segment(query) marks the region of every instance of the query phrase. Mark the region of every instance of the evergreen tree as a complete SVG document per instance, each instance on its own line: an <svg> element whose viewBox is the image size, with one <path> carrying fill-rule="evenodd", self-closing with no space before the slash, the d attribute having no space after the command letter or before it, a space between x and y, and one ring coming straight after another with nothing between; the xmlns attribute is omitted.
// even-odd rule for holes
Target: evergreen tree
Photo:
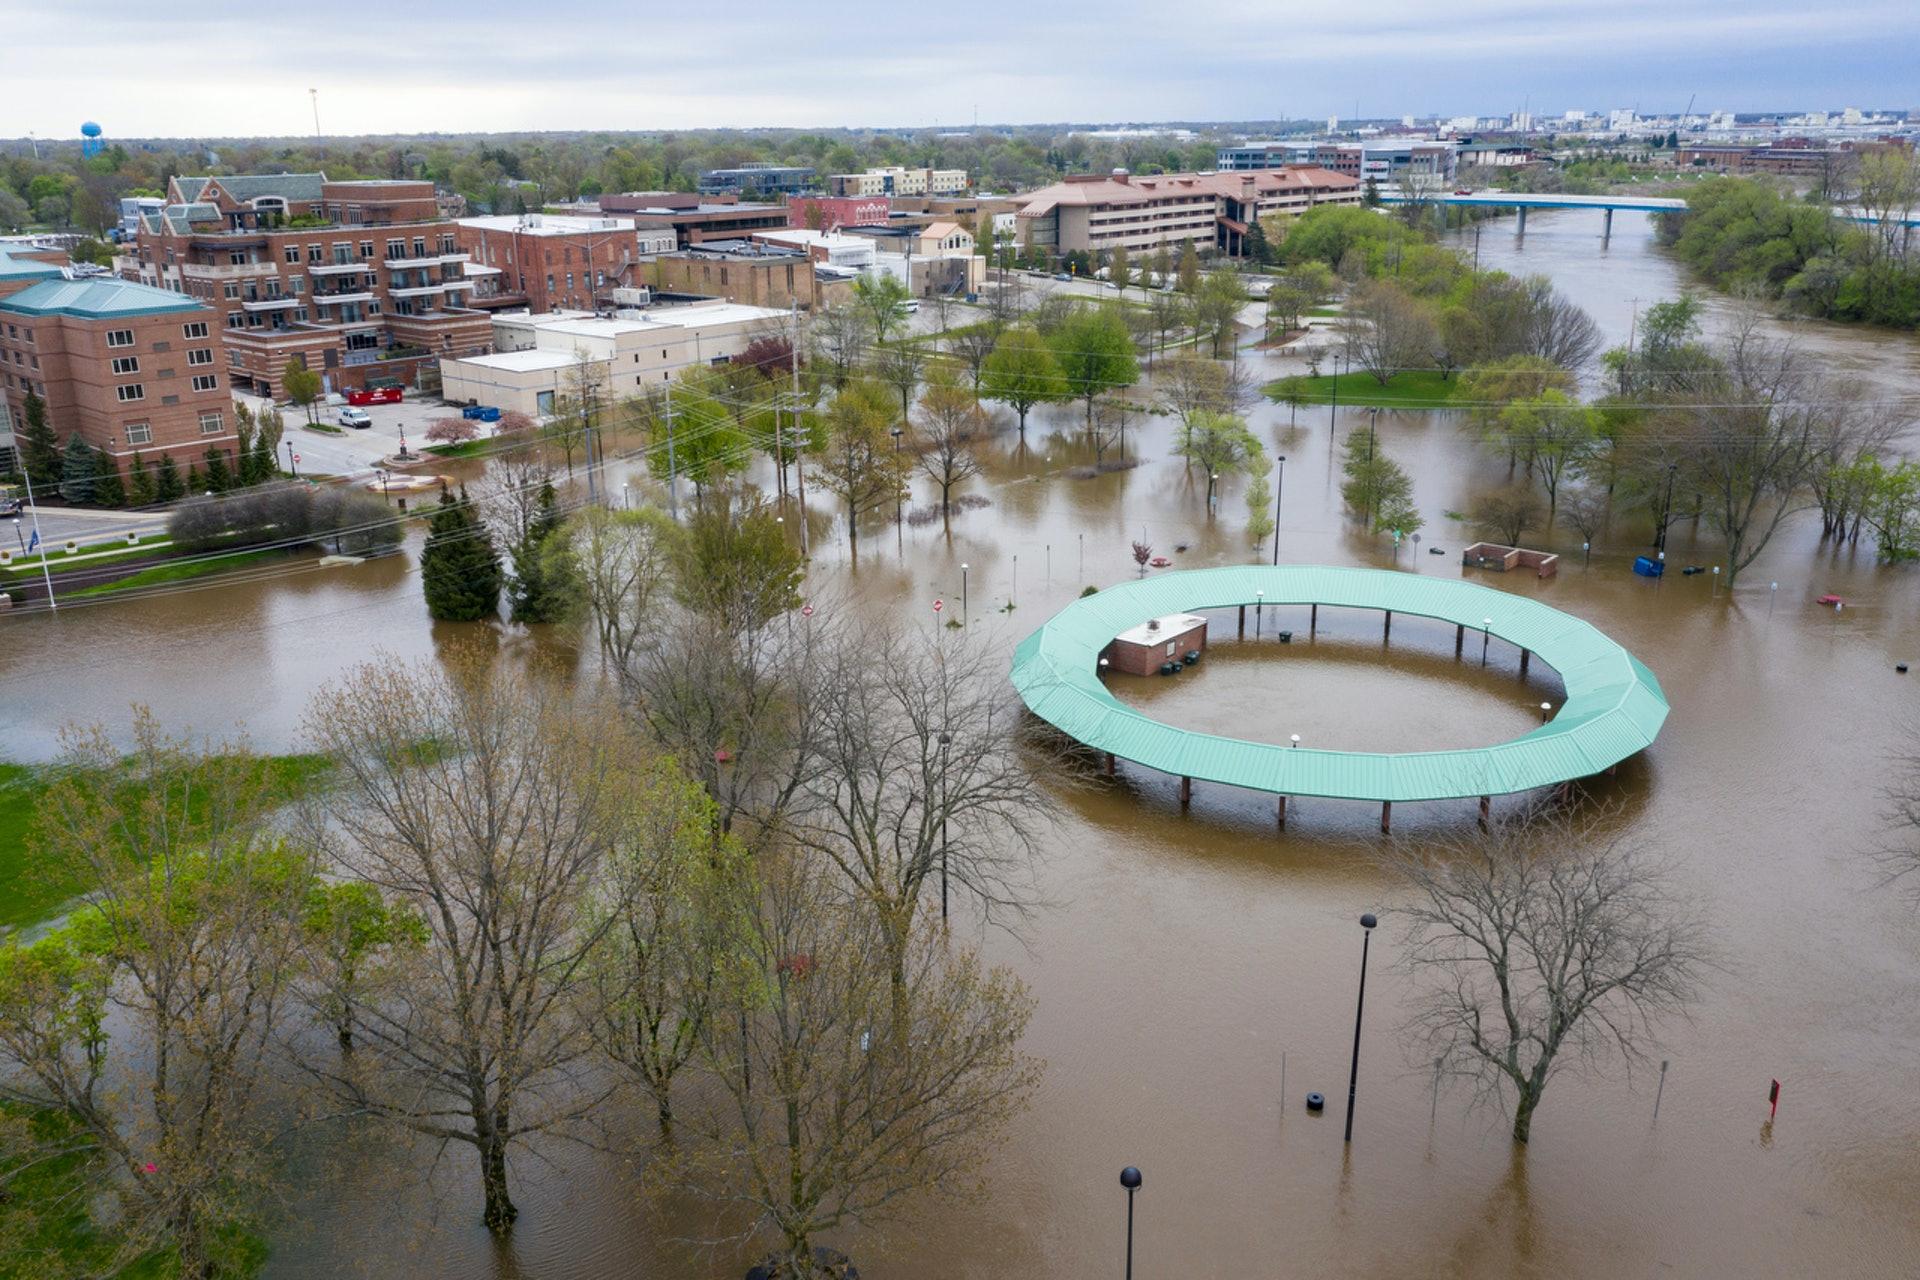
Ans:
<svg viewBox="0 0 1920 1280"><path fill-rule="evenodd" d="M207 490L216 493L223 493L234 487L234 476L229 467L225 453L217 448L209 447L205 454L206 463L205 482Z"/></svg>
<svg viewBox="0 0 1920 1280"><path fill-rule="evenodd" d="M136 451L131 462L126 486L127 504L139 508L155 501L157 494L154 473L148 469L140 453Z"/></svg>
<svg viewBox="0 0 1920 1280"><path fill-rule="evenodd" d="M430 615L437 621L473 621L497 614L501 587L501 565L489 531L475 515L463 487L457 500L443 488L440 502L429 522L429 532L421 561L423 590Z"/></svg>
<svg viewBox="0 0 1920 1280"><path fill-rule="evenodd" d="M99 450L95 458L95 474L93 500L101 507L118 508L126 505L126 491L117 463L113 457L104 450Z"/></svg>
<svg viewBox="0 0 1920 1280"><path fill-rule="evenodd" d="M565 603L554 579L553 557L547 554L547 544L561 525L556 493L550 480L543 484L538 497L538 506L521 539L512 549L513 577L510 592L512 621L524 623L552 622L561 615Z"/></svg>
<svg viewBox="0 0 1920 1280"><path fill-rule="evenodd" d="M156 500L163 503L175 501L183 495L183 483L176 464L170 454L164 454L156 470L154 494Z"/></svg>
<svg viewBox="0 0 1920 1280"><path fill-rule="evenodd" d="M50 426L45 401L30 390L23 404L25 423L21 436L23 466L31 482L43 491L50 491L62 478L62 456L57 437Z"/></svg>
<svg viewBox="0 0 1920 1280"><path fill-rule="evenodd" d="M254 479L251 483L260 483L274 478L277 473L277 457L267 431L263 429L256 433L251 454Z"/></svg>
<svg viewBox="0 0 1920 1280"><path fill-rule="evenodd" d="M197 463L189 463L185 479L185 492L187 496L198 496L208 491L203 482Z"/></svg>
<svg viewBox="0 0 1920 1280"><path fill-rule="evenodd" d="M1249 223L1243 246L1245 256L1254 263L1261 265L1271 264L1273 254L1263 227L1257 219L1252 219Z"/></svg>
<svg viewBox="0 0 1920 1280"><path fill-rule="evenodd" d="M83 504L93 501L96 468L94 453L77 432L69 436L60 474L59 489L61 495L68 503Z"/></svg>

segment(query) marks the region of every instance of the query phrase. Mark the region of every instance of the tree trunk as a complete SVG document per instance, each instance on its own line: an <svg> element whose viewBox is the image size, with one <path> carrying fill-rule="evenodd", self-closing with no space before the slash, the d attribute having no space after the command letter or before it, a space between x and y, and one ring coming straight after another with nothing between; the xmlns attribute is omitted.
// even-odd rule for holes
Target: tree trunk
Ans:
<svg viewBox="0 0 1920 1280"><path fill-rule="evenodd" d="M503 1235L508 1233L518 1212L509 1195L506 1166L506 1142L496 1131L484 1135L479 1145L484 1194L483 1222L491 1232Z"/></svg>
<svg viewBox="0 0 1920 1280"><path fill-rule="evenodd" d="M1529 1143L1532 1116L1538 1104L1539 1098L1538 1093L1522 1092L1516 1107L1512 1136L1514 1141L1520 1143Z"/></svg>

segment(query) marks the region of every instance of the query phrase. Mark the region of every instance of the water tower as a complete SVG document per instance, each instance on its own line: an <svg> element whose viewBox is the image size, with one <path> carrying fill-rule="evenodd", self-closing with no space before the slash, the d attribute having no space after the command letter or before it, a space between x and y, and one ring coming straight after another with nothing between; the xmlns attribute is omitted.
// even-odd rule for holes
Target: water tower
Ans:
<svg viewBox="0 0 1920 1280"><path fill-rule="evenodd" d="M103 128L98 124L89 120L81 126L82 141L81 148L83 156L91 157L100 154L104 149Z"/></svg>

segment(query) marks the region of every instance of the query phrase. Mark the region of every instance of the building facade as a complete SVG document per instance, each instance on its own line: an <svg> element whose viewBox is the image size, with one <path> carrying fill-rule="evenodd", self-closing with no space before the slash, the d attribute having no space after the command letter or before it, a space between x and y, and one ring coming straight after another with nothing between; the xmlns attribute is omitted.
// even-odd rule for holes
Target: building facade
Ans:
<svg viewBox="0 0 1920 1280"><path fill-rule="evenodd" d="M1119 172L1110 176L1075 176L1030 194L1016 216L1021 242L1056 257L1069 252L1106 253L1121 247L1132 252L1210 245L1226 253L1240 254L1252 220L1276 214L1298 214L1322 204L1360 204L1361 180L1310 166L1249 172L1169 174L1135 177Z"/></svg>
<svg viewBox="0 0 1920 1280"><path fill-rule="evenodd" d="M826 197L810 196L791 198L786 203L789 225L794 228L831 232L846 226L865 225L887 225L893 204L889 197Z"/></svg>
<svg viewBox="0 0 1920 1280"><path fill-rule="evenodd" d="M798 249L736 241L657 256L651 263L651 284L659 291L726 299L741 304L782 309L796 305L809 310L818 302L819 294L812 257Z"/></svg>
<svg viewBox="0 0 1920 1280"><path fill-rule="evenodd" d="M814 185L815 170L810 167L781 165L769 163L754 163L732 168L703 171L698 181L698 190L705 195L729 194L751 198L764 199L771 196L800 194Z"/></svg>
<svg viewBox="0 0 1920 1280"><path fill-rule="evenodd" d="M1311 166L1363 180L1390 183L1422 179L1451 182L1458 166L1457 145L1449 141L1387 139L1356 142L1301 140L1255 142L1217 150L1215 167L1222 172L1256 171L1291 166Z"/></svg>
<svg viewBox="0 0 1920 1280"><path fill-rule="evenodd" d="M862 173L836 174L827 178L828 194L835 197L918 196L950 196L964 192L969 184L966 170L946 170L892 166L870 169Z"/></svg>
<svg viewBox="0 0 1920 1280"><path fill-rule="evenodd" d="M592 308L608 290L634 285L642 253L632 218L527 215L461 218L456 234L459 248L470 256L465 270L477 282L470 305L487 310L520 307L542 313L568 308ZM663 233L649 231L648 236L657 242Z"/></svg>
<svg viewBox="0 0 1920 1280"><path fill-rule="evenodd" d="M823 264L856 272L867 271L875 265L876 250L872 240L858 235L843 235L832 232L794 228L780 231L756 232L752 238L755 243L806 253L816 264Z"/></svg>
<svg viewBox="0 0 1920 1280"><path fill-rule="evenodd" d="M137 455L150 464L170 454L182 468L202 460L209 447L230 453L235 445L232 401L222 360L222 334L216 309L180 294L109 277L72 278L59 266L0 254L0 397L15 428L23 427L28 392L45 401L49 423L63 442L73 434L113 457L123 474Z"/></svg>
<svg viewBox="0 0 1920 1280"><path fill-rule="evenodd" d="M487 315L467 305L479 283L465 273L469 255L458 245L457 224L442 215L431 182L397 181L334 182L317 173L172 178L165 209L141 219L133 267L142 283L190 296L215 309L226 338L228 371L235 383L269 397L282 393L287 365L300 363L320 374L326 390L418 382L421 371L437 369L440 356L485 351L491 338Z"/></svg>

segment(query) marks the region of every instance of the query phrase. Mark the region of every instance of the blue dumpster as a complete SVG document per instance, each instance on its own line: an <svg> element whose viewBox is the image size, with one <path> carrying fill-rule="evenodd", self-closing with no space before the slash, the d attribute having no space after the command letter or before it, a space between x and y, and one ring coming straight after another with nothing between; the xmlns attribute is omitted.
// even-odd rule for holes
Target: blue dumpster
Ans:
<svg viewBox="0 0 1920 1280"><path fill-rule="evenodd" d="M1664 561L1658 560L1643 555L1636 558L1633 564L1633 572L1641 576L1652 578L1657 578L1662 576L1664 572Z"/></svg>

